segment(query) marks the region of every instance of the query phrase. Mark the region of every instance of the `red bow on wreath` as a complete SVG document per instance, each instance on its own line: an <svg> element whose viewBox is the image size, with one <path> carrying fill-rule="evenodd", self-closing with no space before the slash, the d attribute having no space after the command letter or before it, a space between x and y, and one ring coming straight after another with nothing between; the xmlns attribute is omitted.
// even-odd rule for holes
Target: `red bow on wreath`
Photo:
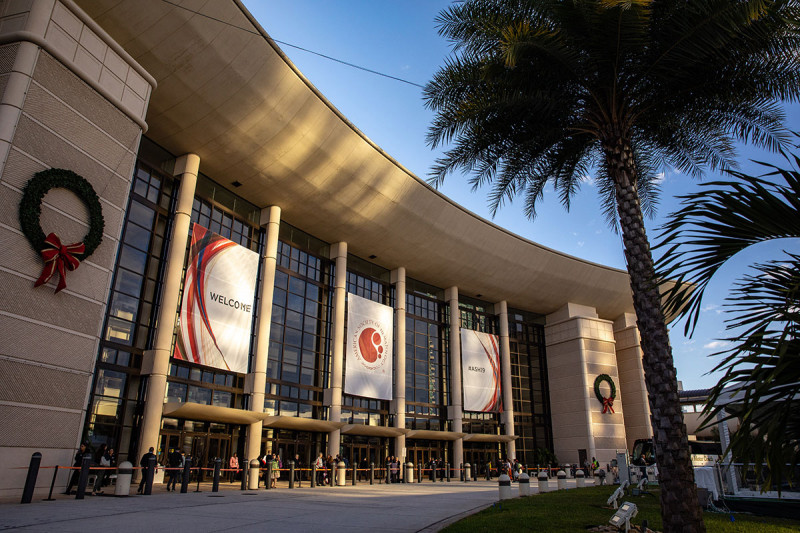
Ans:
<svg viewBox="0 0 800 533"><path fill-rule="evenodd" d="M607 413L605 412L610 411L611 413L615 413L614 409L613 408L613 403L614 399L613 397L609 397L607 398L603 398L603 409L602 413Z"/></svg>
<svg viewBox="0 0 800 533"><path fill-rule="evenodd" d="M45 265L41 274L33 286L37 287L46 283L51 279L57 271L59 275L59 281L54 293L57 293L66 287L66 270L73 271L79 266L80 260L72 254L83 254L85 251L85 246L82 242L66 245L62 245L61 241L54 233L50 233L45 240L46 247L40 252Z"/></svg>

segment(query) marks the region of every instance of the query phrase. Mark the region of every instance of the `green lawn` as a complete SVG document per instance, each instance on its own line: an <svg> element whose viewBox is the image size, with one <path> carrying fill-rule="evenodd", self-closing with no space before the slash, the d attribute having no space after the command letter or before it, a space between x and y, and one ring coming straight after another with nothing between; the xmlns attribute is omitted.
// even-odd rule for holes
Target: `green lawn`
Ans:
<svg viewBox="0 0 800 533"><path fill-rule="evenodd" d="M448 533L484 531L538 531L550 533L584 531L589 527L607 524L614 511L605 507L605 502L616 487L612 486L603 486L546 493L526 498L517 498L505 501L456 523L443 530ZM797 533L800 529L800 521L750 515L737 513L732 523L730 514L706 512L704 515L707 531L711 533L755 532L762 533ZM656 487L652 495L626 496L624 500L637 504L638 514L631 525L639 526L647 518L650 529L659 531L661 527L660 507L658 498L660 493ZM511 488L515 494L517 487Z"/></svg>

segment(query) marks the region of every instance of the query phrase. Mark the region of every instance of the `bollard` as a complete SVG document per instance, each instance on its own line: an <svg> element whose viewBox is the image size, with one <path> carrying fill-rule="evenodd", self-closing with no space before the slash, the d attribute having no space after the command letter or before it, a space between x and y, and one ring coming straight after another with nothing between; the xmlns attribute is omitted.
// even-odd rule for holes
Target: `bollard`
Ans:
<svg viewBox="0 0 800 533"><path fill-rule="evenodd" d="M478 467L477 463L473 465L472 470L472 480L477 482L478 478Z"/></svg>
<svg viewBox="0 0 800 533"><path fill-rule="evenodd" d="M89 473L91 464L91 454L87 453L83 455L80 472L76 494L76 500L80 499L80 500L84 499L85 495L85 491L88 480Z"/></svg>
<svg viewBox="0 0 800 533"><path fill-rule="evenodd" d="M510 499L512 498L511 487L511 480L507 474L504 473L499 476L498 484L499 486L499 497L500 501Z"/></svg>
<svg viewBox="0 0 800 533"><path fill-rule="evenodd" d="M464 464L462 463L460 464L459 473L460 481L465 482L464 468Z"/></svg>
<svg viewBox="0 0 800 533"><path fill-rule="evenodd" d="M354 461L354 463L352 467L352 478L351 483L354 487L357 483L357 466Z"/></svg>
<svg viewBox="0 0 800 533"><path fill-rule="evenodd" d="M546 492L549 488L548 477L546 471L543 470L538 473L538 485L539 493Z"/></svg>
<svg viewBox="0 0 800 533"><path fill-rule="evenodd" d="M529 475L523 472L519 475L518 479L519 495L521 497L526 496L530 496L531 492L530 491L530 480Z"/></svg>
<svg viewBox="0 0 800 533"><path fill-rule="evenodd" d="M289 489L293 489L294 487L295 475L295 463L293 460L289 460L289 483L288 487Z"/></svg>
<svg viewBox="0 0 800 533"><path fill-rule="evenodd" d="M129 496L132 476L133 474L133 465L128 461L124 461L117 466L117 476L114 495L117 496Z"/></svg>
<svg viewBox="0 0 800 533"><path fill-rule="evenodd" d="M219 490L219 486L221 467L222 460L218 457L214 459L214 466L212 486L212 492L217 493Z"/></svg>
<svg viewBox="0 0 800 533"><path fill-rule="evenodd" d="M491 472L490 463L487 462L485 465L485 476L487 481L491 481ZM498 473L500 472L498 467Z"/></svg>
<svg viewBox="0 0 800 533"><path fill-rule="evenodd" d="M249 490L256 490L259 488L260 466L260 461L257 459L252 459L249 464L249 475L248 486Z"/></svg>
<svg viewBox="0 0 800 533"><path fill-rule="evenodd" d="M346 486L346 465L343 460L336 465L337 473L336 479L338 486Z"/></svg>
<svg viewBox="0 0 800 533"><path fill-rule="evenodd" d="M370 473L369 484L372 485L374 484L375 469L375 465L374 462L370 462Z"/></svg>
<svg viewBox="0 0 800 533"><path fill-rule="evenodd" d="M445 463L445 471L446 481L449 483L451 480L450 464L449 463Z"/></svg>
<svg viewBox="0 0 800 533"><path fill-rule="evenodd" d="M577 470L575 475L576 479L576 484L577 488L583 488L586 486L585 483L585 476L583 470Z"/></svg>
<svg viewBox="0 0 800 533"><path fill-rule="evenodd" d="M434 463L431 464L430 480L435 483L437 480L437 465Z"/></svg>
<svg viewBox="0 0 800 533"><path fill-rule="evenodd" d="M312 462L311 473L311 480L310 485L311 489L316 487L317 469L316 464Z"/></svg>
<svg viewBox="0 0 800 533"><path fill-rule="evenodd" d="M145 476L145 480L144 495L151 495L156 465L156 458L157 457L153 456L148 459L146 467L144 474Z"/></svg>
<svg viewBox="0 0 800 533"><path fill-rule="evenodd" d="M34 491L42 456L40 452L36 452L32 454L21 501L22 504L31 503L33 494Z"/></svg>
<svg viewBox="0 0 800 533"><path fill-rule="evenodd" d="M566 478L567 476L564 470L559 470L557 473L557 489L560 490L566 490L567 488L567 483Z"/></svg>
<svg viewBox="0 0 800 533"><path fill-rule="evenodd" d="M416 478L417 483L421 483L422 477L422 463L419 463L417 466L417 480Z"/></svg>
<svg viewBox="0 0 800 533"><path fill-rule="evenodd" d="M267 490L271 490L272 472L272 462L271 460L267 460L265 480L265 489Z"/></svg>
<svg viewBox="0 0 800 533"><path fill-rule="evenodd" d="M247 458L243 457L240 462L241 468L241 475L242 477L240 490L247 490L247 476L248 470L245 466L249 464Z"/></svg>
<svg viewBox="0 0 800 533"><path fill-rule="evenodd" d="M469 482L470 481L471 473L471 467L470 463L465 463L464 466L464 476L465 482Z"/></svg>
<svg viewBox="0 0 800 533"><path fill-rule="evenodd" d="M409 461L406 465L406 470L404 482L407 483L412 483L413 481L413 472L414 466L413 468L413 463Z"/></svg>

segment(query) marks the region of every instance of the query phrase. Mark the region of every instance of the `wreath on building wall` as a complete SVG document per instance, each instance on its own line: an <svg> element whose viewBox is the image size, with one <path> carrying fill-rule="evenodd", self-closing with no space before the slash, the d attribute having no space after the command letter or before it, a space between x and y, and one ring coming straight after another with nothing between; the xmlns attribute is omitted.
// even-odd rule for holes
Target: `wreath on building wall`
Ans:
<svg viewBox="0 0 800 533"><path fill-rule="evenodd" d="M602 413L610 412L614 414L613 403L616 396L616 387L614 382L608 374L602 374L597 376L594 382L594 391L597 398L603 406ZM607 382L610 387L610 393L609 397L604 397L600 390L600 383Z"/></svg>
<svg viewBox="0 0 800 533"><path fill-rule="evenodd" d="M23 233L33 247L41 256L44 262L43 271L35 283L35 287L45 284L58 272L59 279L55 294L66 287L66 271L74 271L81 262L90 256L102 242L104 223L101 205L97 194L89 182L79 175L69 170L53 168L36 173L25 185L19 208L19 219ZM82 200L89 213L89 230L82 242L64 245L55 233L45 236L40 224L42 201L47 192L55 188L64 188L69 190Z"/></svg>

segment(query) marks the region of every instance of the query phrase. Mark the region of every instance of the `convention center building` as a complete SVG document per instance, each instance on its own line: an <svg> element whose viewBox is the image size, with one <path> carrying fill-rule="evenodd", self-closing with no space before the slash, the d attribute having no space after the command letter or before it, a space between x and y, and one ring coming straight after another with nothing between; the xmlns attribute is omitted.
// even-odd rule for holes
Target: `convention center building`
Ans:
<svg viewBox="0 0 800 533"><path fill-rule="evenodd" d="M580 463L595 456L603 465L635 441L652 435L628 273L560 253L524 239L464 209L416 177L357 129L306 79L238 0L78 0L1 0L0 9L0 240L5 251L0 256L0 495L19 492L32 452L42 452L44 465L70 465L80 442L116 449L120 460L136 461L151 445L162 462L170 449L181 449L205 466L216 457L252 458L269 451L307 463L320 453L379 463L394 455L417 464L435 458L457 465L509 458L535 465L553 452L561 463Z"/></svg>

